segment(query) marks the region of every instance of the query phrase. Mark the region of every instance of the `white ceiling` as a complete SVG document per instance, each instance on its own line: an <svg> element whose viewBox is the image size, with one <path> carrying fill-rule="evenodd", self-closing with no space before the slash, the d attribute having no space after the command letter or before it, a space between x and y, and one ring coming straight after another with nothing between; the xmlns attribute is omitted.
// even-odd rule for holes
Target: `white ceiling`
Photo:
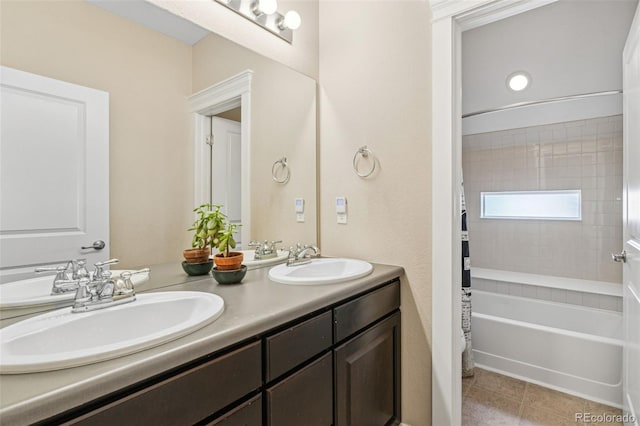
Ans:
<svg viewBox="0 0 640 426"><path fill-rule="evenodd" d="M89 3L108 11L116 15L123 17L190 45L193 45L206 36L210 32L187 20L158 7L143 0L84 0Z"/></svg>
<svg viewBox="0 0 640 426"><path fill-rule="evenodd" d="M519 102L541 100L564 96L622 89L622 51L638 0L561 0L555 3L478 28L464 32L462 39L462 78L463 114L502 107ZM532 83L528 89L518 93L510 91L505 84L507 76L517 70L524 70L532 76Z"/></svg>

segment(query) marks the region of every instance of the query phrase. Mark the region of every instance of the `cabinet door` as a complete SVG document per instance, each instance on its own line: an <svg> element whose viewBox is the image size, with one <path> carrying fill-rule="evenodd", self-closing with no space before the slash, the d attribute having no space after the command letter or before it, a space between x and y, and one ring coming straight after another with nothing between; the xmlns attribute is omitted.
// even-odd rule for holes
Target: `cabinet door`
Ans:
<svg viewBox="0 0 640 426"><path fill-rule="evenodd" d="M267 426L330 426L333 420L332 381L332 353L329 352L318 360L312 363L266 390L267 404Z"/></svg>
<svg viewBox="0 0 640 426"><path fill-rule="evenodd" d="M395 423L400 420L400 311L335 349L335 386L336 426L354 425L383 425Z"/></svg>

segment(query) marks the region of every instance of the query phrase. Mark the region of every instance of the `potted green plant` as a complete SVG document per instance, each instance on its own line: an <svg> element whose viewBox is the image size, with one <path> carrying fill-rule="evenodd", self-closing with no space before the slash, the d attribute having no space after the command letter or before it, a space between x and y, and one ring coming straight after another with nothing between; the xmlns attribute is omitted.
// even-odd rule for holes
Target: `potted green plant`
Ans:
<svg viewBox="0 0 640 426"><path fill-rule="evenodd" d="M243 258L243 253L230 251L236 247L236 242L234 238L234 234L237 233L237 224L232 223L228 223L217 235L215 246L220 251L214 256L214 260L217 270L224 271L238 270L241 269Z"/></svg>
<svg viewBox="0 0 640 426"><path fill-rule="evenodd" d="M188 231L195 231L192 240L192 247L183 251L184 258L183 267L188 274L193 275L207 274L210 271L213 263L210 259L211 249L218 246L218 235L225 226L225 215L220 210L221 206L209 203L205 203L193 210L198 215L195 221Z"/></svg>

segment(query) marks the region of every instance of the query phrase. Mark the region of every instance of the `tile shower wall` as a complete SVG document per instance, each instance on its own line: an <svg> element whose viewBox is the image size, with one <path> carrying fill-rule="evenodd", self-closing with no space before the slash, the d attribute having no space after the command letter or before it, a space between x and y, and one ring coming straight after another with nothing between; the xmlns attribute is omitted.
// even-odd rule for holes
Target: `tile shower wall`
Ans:
<svg viewBox="0 0 640 426"><path fill-rule="evenodd" d="M622 266L611 261L610 254L619 251L622 246L622 115L464 136L463 141L463 168L470 240L473 266L495 269L612 282L622 282ZM480 191L558 190L563 189L582 189L582 221L574 221L480 219Z"/></svg>

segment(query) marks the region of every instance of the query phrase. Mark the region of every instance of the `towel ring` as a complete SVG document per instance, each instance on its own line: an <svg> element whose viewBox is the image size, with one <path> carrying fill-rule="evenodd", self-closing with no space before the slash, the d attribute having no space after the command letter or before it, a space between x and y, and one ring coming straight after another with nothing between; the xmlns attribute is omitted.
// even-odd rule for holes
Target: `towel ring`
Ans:
<svg viewBox="0 0 640 426"><path fill-rule="evenodd" d="M353 158L353 167L355 172L358 176L362 178L366 178L372 175L376 168L376 158L372 151L365 145L359 148L356 152ZM360 156L366 159L371 155L372 160L372 164L371 168L368 172L364 173L360 173L357 167L357 164Z"/></svg>
<svg viewBox="0 0 640 426"><path fill-rule="evenodd" d="M284 184L288 182L290 178L290 170L288 166L287 159L286 157L282 157L273 164L272 169L272 177L275 182L282 184ZM278 178L277 173L278 169L283 169L285 172L285 176L282 178Z"/></svg>

